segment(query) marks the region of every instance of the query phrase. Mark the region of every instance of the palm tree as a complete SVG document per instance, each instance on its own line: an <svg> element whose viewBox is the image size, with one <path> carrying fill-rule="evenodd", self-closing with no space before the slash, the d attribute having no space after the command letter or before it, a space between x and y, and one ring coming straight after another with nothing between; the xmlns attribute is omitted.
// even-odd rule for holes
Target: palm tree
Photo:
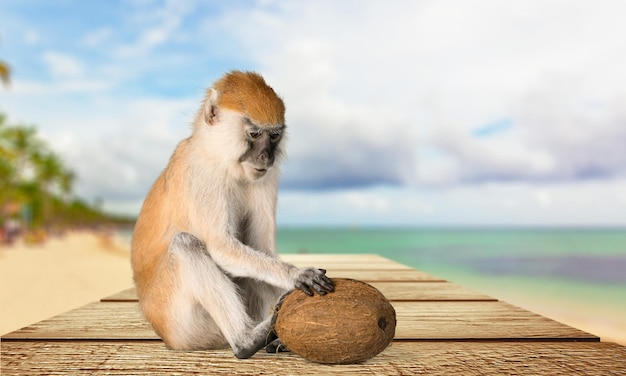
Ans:
<svg viewBox="0 0 626 376"><path fill-rule="evenodd" d="M72 171L68 170L64 170L59 179L59 186L60 192L65 200L69 200L70 196L72 195L74 182L76 181L76 174Z"/></svg>
<svg viewBox="0 0 626 376"><path fill-rule="evenodd" d="M36 154L45 149L45 145L36 137L36 129L32 126L7 126L3 133L3 142L8 144L7 150L8 150L7 156L10 161L13 161L15 167L16 173L14 177L16 184L29 178L28 174L32 174L33 163L36 159Z"/></svg>
<svg viewBox="0 0 626 376"><path fill-rule="evenodd" d="M16 193L16 177L17 173L14 159L13 144L11 138L11 129L6 124L6 117L0 113L0 208L4 207L5 204L11 200L15 199Z"/></svg>
<svg viewBox="0 0 626 376"><path fill-rule="evenodd" d="M75 224L104 222L117 220L128 224L128 220L112 218L102 213L101 208L90 206L73 196L73 185L77 176L65 165L58 154L54 153L45 141L38 137L36 128L28 126L7 124L5 116L0 112L0 209L6 205L21 206L29 214L26 223L29 229L35 229L42 225L49 227L61 228Z"/></svg>
<svg viewBox="0 0 626 376"><path fill-rule="evenodd" d="M10 72L11 74L10 68L7 63L1 60L0 61L0 81L7 87L10 83Z"/></svg>
<svg viewBox="0 0 626 376"><path fill-rule="evenodd" d="M8 159L5 155L5 151L0 145L0 208L13 196L14 186L12 182L14 179L15 171L14 166L10 163Z"/></svg>
<svg viewBox="0 0 626 376"><path fill-rule="evenodd" d="M48 152L35 154L33 161L35 172L35 177L41 190L43 211L43 221L48 226L52 217L52 200L57 194L66 195L71 192L71 188L74 178L74 174L63 166L61 159L55 153L47 151Z"/></svg>
<svg viewBox="0 0 626 376"><path fill-rule="evenodd" d="M8 65L4 62L0 60L0 81L7 87L10 83L10 69Z"/></svg>
<svg viewBox="0 0 626 376"><path fill-rule="evenodd" d="M34 212L34 222L48 224L53 214L53 202L60 193L67 199L71 193L75 175L66 168L59 157L50 150L47 144L38 137L36 129L30 126L16 125L6 125L5 116L0 114L0 173L2 180L0 184L0 207L8 203L16 203L29 206Z"/></svg>
<svg viewBox="0 0 626 376"><path fill-rule="evenodd" d="M46 227L50 225L50 221L52 216L52 191L56 180L61 171L60 161L56 157L54 154L48 154L40 158L37 158L35 167L37 170L36 179L41 190L41 198L43 213L43 222Z"/></svg>

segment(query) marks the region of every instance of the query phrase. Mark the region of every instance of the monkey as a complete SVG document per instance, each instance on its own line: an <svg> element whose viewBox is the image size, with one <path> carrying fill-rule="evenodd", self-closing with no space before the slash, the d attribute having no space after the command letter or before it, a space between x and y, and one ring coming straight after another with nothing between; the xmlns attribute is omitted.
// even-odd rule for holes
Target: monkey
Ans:
<svg viewBox="0 0 626 376"><path fill-rule="evenodd" d="M276 251L276 213L280 163L284 160L285 116L284 102L259 74L254 72L231 71L215 82L207 91L193 122L191 135L177 145L166 167L153 184L146 196L136 222L131 242L131 265L140 306L144 316L169 349L186 351L220 349L230 347L237 358L249 358L262 348L279 340L273 330L274 315L271 310L289 290L300 289L309 295L330 293L334 287L325 270L311 267L299 268L280 259Z"/></svg>

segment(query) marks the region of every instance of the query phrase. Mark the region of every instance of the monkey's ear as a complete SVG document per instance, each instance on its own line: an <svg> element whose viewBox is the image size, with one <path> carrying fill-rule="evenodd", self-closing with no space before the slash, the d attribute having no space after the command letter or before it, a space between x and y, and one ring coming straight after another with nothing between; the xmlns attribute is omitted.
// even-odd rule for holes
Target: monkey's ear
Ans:
<svg viewBox="0 0 626 376"><path fill-rule="evenodd" d="M210 88L207 94L206 102L204 108L204 112L205 122L210 125L214 125L218 120L218 108L217 104L219 96L218 92L214 88Z"/></svg>

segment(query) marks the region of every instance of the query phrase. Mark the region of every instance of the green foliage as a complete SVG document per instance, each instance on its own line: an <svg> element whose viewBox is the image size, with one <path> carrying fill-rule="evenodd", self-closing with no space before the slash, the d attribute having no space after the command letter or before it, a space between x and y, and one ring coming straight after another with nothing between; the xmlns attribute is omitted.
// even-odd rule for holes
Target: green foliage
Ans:
<svg viewBox="0 0 626 376"><path fill-rule="evenodd" d="M1 61L0 62L0 80L4 85L8 86L10 82L10 70L9 66L5 63Z"/></svg>
<svg viewBox="0 0 626 376"><path fill-rule="evenodd" d="M50 148L45 141L38 136L35 126L13 125L8 124L5 115L0 114L0 209L7 213L9 207L19 207L21 211L20 216L25 217L24 211L28 211L26 215L29 227L62 228L75 225L91 225L101 223L118 222L122 220L105 215L99 210L87 204L73 195L73 187L76 176Z"/></svg>
<svg viewBox="0 0 626 376"><path fill-rule="evenodd" d="M0 61L0 82L2 82L5 86L9 86L10 82L11 69L7 63L1 60Z"/></svg>

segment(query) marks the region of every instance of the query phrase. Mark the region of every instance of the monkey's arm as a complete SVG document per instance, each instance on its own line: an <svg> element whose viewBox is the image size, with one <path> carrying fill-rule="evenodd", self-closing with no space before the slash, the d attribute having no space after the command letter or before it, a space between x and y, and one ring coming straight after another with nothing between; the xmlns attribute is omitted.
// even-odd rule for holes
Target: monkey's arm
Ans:
<svg viewBox="0 0 626 376"><path fill-rule="evenodd" d="M235 277L245 277L257 279L286 290L297 288L312 296L312 291L323 294L333 290L333 283L325 274L325 270L313 268L298 268L275 257L253 249L232 237L217 241L213 240L207 246L207 250L214 261L228 274Z"/></svg>
<svg viewBox="0 0 626 376"><path fill-rule="evenodd" d="M230 276L254 278L289 291L297 287L311 295L312 291L322 294L333 290L333 285L329 278L325 276L325 271L315 268L298 268L282 261L275 255L275 216L276 194L274 189L267 191L257 190L249 192L247 207L249 211L242 227L241 217L229 205L234 199L224 192L215 189L210 192L212 196L210 210L205 211L203 216L191 216L191 226L200 237L213 260Z"/></svg>

